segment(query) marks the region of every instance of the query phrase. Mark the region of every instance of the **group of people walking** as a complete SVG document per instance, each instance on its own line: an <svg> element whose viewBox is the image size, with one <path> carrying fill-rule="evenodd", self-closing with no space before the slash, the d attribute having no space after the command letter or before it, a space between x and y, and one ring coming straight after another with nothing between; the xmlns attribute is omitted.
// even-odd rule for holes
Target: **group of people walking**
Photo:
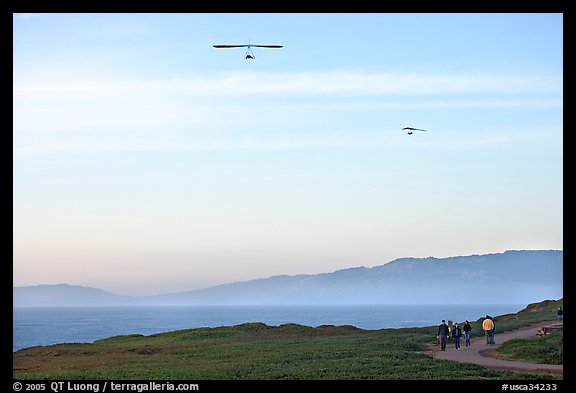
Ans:
<svg viewBox="0 0 576 393"><path fill-rule="evenodd" d="M442 351L445 351L448 340L452 339L456 350L460 350L461 337L465 337L465 346L471 346L470 337L472 328L470 323L466 320L461 328L457 321L452 325L452 321L448 321L448 325L444 319L438 327L437 337ZM495 324L493 318L487 315L483 322L482 327L485 332L487 343L487 345L494 345L494 338Z"/></svg>
<svg viewBox="0 0 576 393"><path fill-rule="evenodd" d="M442 351L446 351L446 345L448 340L453 339L456 351L460 349L460 340L463 335L465 338L465 345L470 347L470 333L472 329L470 322L466 321L461 329L457 321L452 325L452 321L448 321L448 325L444 319L441 323L438 327L437 337ZM495 325L494 319L487 314L482 323L482 328L485 333L487 345L494 345ZM559 322L563 322L563 311L562 307L558 307L557 314L557 318Z"/></svg>
<svg viewBox="0 0 576 393"><path fill-rule="evenodd" d="M449 339L453 339L456 351L460 349L461 337L465 336L465 345L468 346L470 345L470 337L471 327L470 323L466 320L462 329L456 321L452 326L451 320L447 325L445 320L442 320L441 324L438 327L438 332L437 337L439 341L441 347L441 351L445 351L447 342Z"/></svg>

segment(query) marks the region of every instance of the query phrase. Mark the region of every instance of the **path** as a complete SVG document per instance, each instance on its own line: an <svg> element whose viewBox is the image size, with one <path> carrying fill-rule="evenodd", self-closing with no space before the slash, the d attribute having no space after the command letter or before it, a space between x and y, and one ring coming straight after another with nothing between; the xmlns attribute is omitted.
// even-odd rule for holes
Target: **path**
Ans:
<svg viewBox="0 0 576 393"><path fill-rule="evenodd" d="M535 372L563 373L563 365L536 364L522 361L498 359L494 357L496 349L500 347L502 343L511 339L516 339L535 338L539 329L550 324L558 324L558 321L550 321L513 331L497 334L495 334L495 344L491 346L487 346L485 336L472 338L470 346L466 347L464 337L461 338L462 345L460 350L455 350L453 343L449 343L446 348L446 351L442 352L438 347L432 356L437 359L444 359L464 363L469 363L481 365L486 367L511 370Z"/></svg>

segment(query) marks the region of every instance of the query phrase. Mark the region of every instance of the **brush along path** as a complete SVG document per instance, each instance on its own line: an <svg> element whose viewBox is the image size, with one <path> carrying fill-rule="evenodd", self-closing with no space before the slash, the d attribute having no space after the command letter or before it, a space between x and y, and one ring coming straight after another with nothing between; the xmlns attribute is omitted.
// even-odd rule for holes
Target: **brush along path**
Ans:
<svg viewBox="0 0 576 393"><path fill-rule="evenodd" d="M516 330L495 335L495 344L491 346L487 346L485 337L476 337L471 340L471 345L467 347L462 337L460 350L456 350L453 345L447 345L446 351L443 352L438 349L434 354L434 358L454 361L462 363L466 363L475 364L490 368L494 368L506 370L512 370L532 372L563 373L563 365L554 365L533 363L522 361L501 359L496 357L496 350L505 342L512 339L532 339L537 337L538 330L547 325L557 324L556 320L537 324Z"/></svg>

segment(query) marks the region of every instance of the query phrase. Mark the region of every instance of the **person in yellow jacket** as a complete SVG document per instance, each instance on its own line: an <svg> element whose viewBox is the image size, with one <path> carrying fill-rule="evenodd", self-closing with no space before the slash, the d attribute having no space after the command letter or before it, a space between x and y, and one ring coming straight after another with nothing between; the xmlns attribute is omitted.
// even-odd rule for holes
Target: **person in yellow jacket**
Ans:
<svg viewBox="0 0 576 393"><path fill-rule="evenodd" d="M494 323L488 314L486 317L482 324L482 327L485 332L487 343L487 345L493 345L494 343Z"/></svg>
<svg viewBox="0 0 576 393"><path fill-rule="evenodd" d="M448 331L449 333L447 338L449 342L450 341L452 337L453 324L454 323L450 320L447 321L448 329Z"/></svg>

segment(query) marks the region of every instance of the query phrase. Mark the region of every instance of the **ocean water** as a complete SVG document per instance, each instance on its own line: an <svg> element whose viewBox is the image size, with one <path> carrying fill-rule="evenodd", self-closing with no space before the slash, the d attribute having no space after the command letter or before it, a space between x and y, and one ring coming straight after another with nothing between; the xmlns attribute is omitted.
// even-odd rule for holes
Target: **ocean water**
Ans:
<svg viewBox="0 0 576 393"><path fill-rule="evenodd" d="M134 334L150 335L156 333L191 328L233 325L249 322L261 322L273 326L289 323L294 323L314 327L325 324L336 325L351 325L364 329L374 330L388 328L419 327L439 324L442 319L460 322L465 320L474 321L488 314L494 316L518 312L526 305L510 304L490 305L337 305L295 306L143 306L121 307L67 307L55 308L13 307L13 352L27 347L60 343L71 343L90 342L112 336Z"/></svg>

